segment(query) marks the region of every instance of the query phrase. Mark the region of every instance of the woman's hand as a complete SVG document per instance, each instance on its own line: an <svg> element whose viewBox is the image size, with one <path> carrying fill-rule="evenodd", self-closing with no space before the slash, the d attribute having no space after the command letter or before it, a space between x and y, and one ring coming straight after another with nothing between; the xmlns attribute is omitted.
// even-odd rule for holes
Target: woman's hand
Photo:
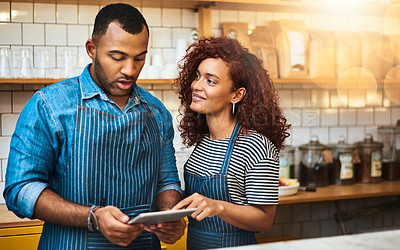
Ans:
<svg viewBox="0 0 400 250"><path fill-rule="evenodd" d="M197 193L195 193L190 196L184 199L177 204L172 208L172 210L176 210L184 208L197 208L198 210L192 213L191 217L199 221L203 220L203 219L208 217L219 216L224 210L224 201L214 200L206 197Z"/></svg>

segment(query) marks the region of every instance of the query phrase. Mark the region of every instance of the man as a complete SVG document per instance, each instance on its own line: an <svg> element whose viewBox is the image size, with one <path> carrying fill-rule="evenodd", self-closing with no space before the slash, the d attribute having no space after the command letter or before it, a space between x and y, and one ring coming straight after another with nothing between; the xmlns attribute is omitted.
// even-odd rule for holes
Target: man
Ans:
<svg viewBox="0 0 400 250"><path fill-rule="evenodd" d="M125 4L112 4L101 9L96 18L92 38L86 42L86 50L92 61L80 76L63 81L38 91L28 103L21 114L12 138L8 162L4 195L8 208L20 217L37 218L45 221L38 249L97 249L121 246L138 249L160 248L159 240L172 244L182 236L186 225L183 220L146 227L142 224L126 224L129 218L142 212L171 209L182 197L174 156L172 118L161 102L135 83L144 64L148 46L149 32L145 19L136 8Z"/></svg>

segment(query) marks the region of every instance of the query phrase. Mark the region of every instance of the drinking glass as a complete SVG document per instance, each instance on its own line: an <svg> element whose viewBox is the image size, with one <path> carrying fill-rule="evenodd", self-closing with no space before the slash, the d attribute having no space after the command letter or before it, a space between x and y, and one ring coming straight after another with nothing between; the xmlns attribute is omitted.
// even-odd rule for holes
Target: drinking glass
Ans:
<svg viewBox="0 0 400 250"><path fill-rule="evenodd" d="M9 49L5 48L1 48L0 51L0 78L11 78L11 71L9 53Z"/></svg>

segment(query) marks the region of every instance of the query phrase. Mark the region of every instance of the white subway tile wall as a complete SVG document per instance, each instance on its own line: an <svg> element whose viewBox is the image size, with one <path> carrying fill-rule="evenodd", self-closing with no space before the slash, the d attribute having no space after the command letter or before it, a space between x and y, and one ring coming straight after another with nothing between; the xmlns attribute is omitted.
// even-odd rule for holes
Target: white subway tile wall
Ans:
<svg viewBox="0 0 400 250"><path fill-rule="evenodd" d="M67 44L67 25L63 24L46 24L45 27L46 32L45 33L45 42L47 46L53 46L51 45L57 46L55 45L62 46L66 46Z"/></svg>
<svg viewBox="0 0 400 250"><path fill-rule="evenodd" d="M373 108L366 108L364 109L357 109L357 125L373 125L374 117L373 118L374 110Z"/></svg>
<svg viewBox="0 0 400 250"><path fill-rule="evenodd" d="M317 135L323 144L338 143L338 136L344 136L349 144L363 140L365 133L371 133L377 139L377 126L395 124L400 117L400 105L389 101L379 83L377 96L364 107L354 108L349 106L349 100L340 98L335 90L326 90L312 84L304 84L300 82L291 84L275 84L281 99L280 103L284 109L285 116L292 125L290 137L286 139L286 143L295 146L308 143L311 135ZM64 63L64 51L71 48L78 56L78 74L90 60L86 54L84 44L91 34L95 15L102 6L94 5L19 3L0 2L0 33L8 36L0 36L0 45L16 51L26 47L32 54L32 62L35 68L39 66L38 56L40 50L46 49L53 72L47 72L57 78ZM382 18L373 16L361 16L325 15L296 13L211 10L213 35L220 35L222 31L221 22L248 22L251 28L258 25L265 25L268 20L291 19L303 20L309 29L332 30L364 30L382 33L388 30L395 34L400 34L400 24L384 28ZM188 9L138 8L144 15L150 27L150 36L149 53L145 63L151 63L151 55L161 54L164 63L174 62L172 58L177 40L182 38L190 42L192 30L198 29L198 14ZM280 206L273 228L265 235L269 236L287 234L301 238L322 235L336 235L340 230L332 217L332 204L328 203L321 205L290 205ZM33 93L45 85L12 85L0 84L0 163L1 167L0 186L0 194L3 191L8 154L12 131L21 111ZM147 84L142 86L150 91L163 102L173 115L174 124L177 124L179 102L172 85ZM174 142L177 151L178 165L180 172L190 150L182 150L177 129ZM386 215L387 226L392 226L392 215ZM360 222L356 225L349 222L347 226L357 229ZM295 160L299 162L299 150L296 149ZM0 203L5 202L0 195ZM349 201L349 205L354 205Z"/></svg>
<svg viewBox="0 0 400 250"><path fill-rule="evenodd" d="M33 95L35 93L32 91L26 91L22 92L18 91L14 91L13 93L12 91L12 103L13 113L20 113L23 109L26 104Z"/></svg>
<svg viewBox="0 0 400 250"><path fill-rule="evenodd" d="M339 109L339 124L342 125L355 125L356 123L356 110L354 109L348 108L350 109Z"/></svg>
<svg viewBox="0 0 400 250"><path fill-rule="evenodd" d="M375 113L375 124L378 125L383 125L388 124L391 122L390 119L390 109L388 108L384 108L376 107L375 110L374 115ZM394 120L393 122L395 122Z"/></svg>
<svg viewBox="0 0 400 250"><path fill-rule="evenodd" d="M56 21L56 17L55 13L56 13L55 9L56 5L54 4L38 3L34 3L34 22L37 23L55 23Z"/></svg>
<svg viewBox="0 0 400 250"><path fill-rule="evenodd" d="M291 104L292 99L291 95L291 91L285 90L279 90L278 92L280 99L280 106L285 108L293 106Z"/></svg>
<svg viewBox="0 0 400 250"><path fill-rule="evenodd" d="M56 7L56 22L62 24L77 24L78 22L78 5L64 4L57 4Z"/></svg>
<svg viewBox="0 0 400 250"><path fill-rule="evenodd" d="M6 159L8 158L9 150L9 146L11 139L11 137L9 136L1 136L0 139L0 159Z"/></svg>
<svg viewBox="0 0 400 250"><path fill-rule="evenodd" d="M10 3L8 2L0 2L0 22L9 22L10 20Z"/></svg>
<svg viewBox="0 0 400 250"><path fill-rule="evenodd" d="M329 128L327 127L314 127L312 128L311 129L311 135L313 135L318 136L319 142L326 145L327 143L328 145L330 141L329 138Z"/></svg>
<svg viewBox="0 0 400 250"><path fill-rule="evenodd" d="M12 92L0 92L0 114L5 113L11 113L12 111L11 93Z"/></svg>
<svg viewBox="0 0 400 250"><path fill-rule="evenodd" d="M320 112L320 125L323 126L337 126L338 124L338 110L333 108L329 109L321 109Z"/></svg>
<svg viewBox="0 0 400 250"><path fill-rule="evenodd" d="M11 2L11 22L33 22L33 3L27 3Z"/></svg>
<svg viewBox="0 0 400 250"><path fill-rule="evenodd" d="M182 27L188 27L192 28L194 27L198 27L198 13L194 11L196 10L190 9L183 9L182 12Z"/></svg>
<svg viewBox="0 0 400 250"><path fill-rule="evenodd" d="M99 6L95 5L79 5L78 8L78 23L81 24L87 24L89 25L94 23L95 19L96 16L100 8Z"/></svg>
<svg viewBox="0 0 400 250"><path fill-rule="evenodd" d="M5 186L5 182L3 181L1 181L0 184L0 190L4 190ZM5 202L3 195L1 195L0 198L0 204L4 204Z"/></svg>
<svg viewBox="0 0 400 250"><path fill-rule="evenodd" d="M15 129L15 126L19 117L19 114L1 114L1 122L0 120L1 127L1 131L2 131L1 135L4 136L11 136Z"/></svg>
<svg viewBox="0 0 400 250"><path fill-rule="evenodd" d="M162 26L165 27L180 27L182 26L182 22L181 9L173 9L165 8L163 9L162 10Z"/></svg>
<svg viewBox="0 0 400 250"><path fill-rule="evenodd" d="M1 168L1 173L2 171L1 177L1 181L3 181L4 183L5 179L6 169L7 163L7 159L2 159L4 160L0 160Z"/></svg>
<svg viewBox="0 0 400 250"><path fill-rule="evenodd" d="M151 34L151 38L152 44L151 42L152 47L159 48L168 48L172 47L172 28L156 27L150 29Z"/></svg>
<svg viewBox="0 0 400 250"><path fill-rule="evenodd" d="M44 45L45 38L44 27L46 25L42 24L28 23L23 23L22 29L23 31L22 38L23 36L23 45Z"/></svg>
<svg viewBox="0 0 400 250"><path fill-rule="evenodd" d="M337 143L340 136L344 136L346 138L346 142L348 143L347 136L347 129L344 127L330 127L329 132L330 143Z"/></svg>
<svg viewBox="0 0 400 250"><path fill-rule="evenodd" d="M158 8L143 8L142 10L142 14L145 16L148 26L154 27L158 27L162 26L162 9ZM174 18L176 18L175 16Z"/></svg>
<svg viewBox="0 0 400 250"><path fill-rule="evenodd" d="M358 127L347 127L347 142L350 143L355 143L361 141L363 141L365 133L365 128L361 126L356 126Z"/></svg>
<svg viewBox="0 0 400 250"><path fill-rule="evenodd" d="M89 26L87 25L67 25L67 45L70 46L83 46L86 42L89 37L90 39L89 30Z"/></svg>
<svg viewBox="0 0 400 250"><path fill-rule="evenodd" d="M22 25L19 23L0 23L0 33L3 34L8 34L0 36L0 44L4 45L6 44L10 45L14 45L21 44L22 42Z"/></svg>

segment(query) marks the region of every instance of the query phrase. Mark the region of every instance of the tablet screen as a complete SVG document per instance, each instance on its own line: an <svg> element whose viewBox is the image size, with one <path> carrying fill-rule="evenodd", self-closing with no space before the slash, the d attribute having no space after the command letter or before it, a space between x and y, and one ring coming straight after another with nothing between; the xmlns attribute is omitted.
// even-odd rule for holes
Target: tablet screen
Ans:
<svg viewBox="0 0 400 250"><path fill-rule="evenodd" d="M171 210L165 211L161 211L142 213L128 221L127 223L129 224L138 223L142 223L147 226L152 225L163 222L177 221L191 214L197 210L197 208L188 208L190 209Z"/></svg>

